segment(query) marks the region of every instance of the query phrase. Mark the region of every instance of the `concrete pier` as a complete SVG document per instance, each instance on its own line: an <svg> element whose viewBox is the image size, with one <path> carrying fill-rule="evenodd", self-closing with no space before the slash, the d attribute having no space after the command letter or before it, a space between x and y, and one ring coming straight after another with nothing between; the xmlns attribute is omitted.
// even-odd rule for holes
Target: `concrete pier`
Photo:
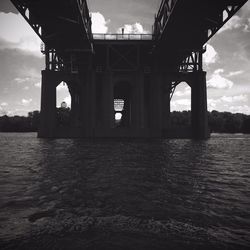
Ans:
<svg viewBox="0 0 250 250"><path fill-rule="evenodd" d="M192 137L196 139L205 139L209 137L210 136L208 126L207 104L207 97L206 76L206 72L201 71L203 72L197 72L193 73L191 79L190 83L191 87L191 119L192 133Z"/></svg>
<svg viewBox="0 0 250 250"><path fill-rule="evenodd" d="M38 137L45 137L141 137L152 137L161 138L174 137L169 126L170 122L170 99L169 86L171 79L168 75L161 72L155 72L150 74L146 74L141 70L134 72L119 73L110 71L101 73L97 73L93 70L82 72L81 75L62 74L58 72L53 72L45 70L42 75L41 123ZM207 110L206 77L206 72L202 71L188 74L185 80L191 86L191 134L185 136L197 139L205 139L209 137ZM57 129L56 114L56 87L63 80L68 84L70 93L72 98L71 117L70 128ZM115 127L115 119L114 100L119 99L124 100L124 111L121 112L123 117L119 127Z"/></svg>
<svg viewBox="0 0 250 250"><path fill-rule="evenodd" d="M105 41L99 43L98 49L103 53L101 58L96 58L92 56L85 68L81 65L74 66L74 72L59 72L48 70L42 71L41 124L38 137L84 137L88 138L103 137L159 138L178 137L183 137L181 132L174 130L170 127L170 95L171 83L174 81L179 82L184 81L188 83L192 90L191 99L191 109L192 113L191 122L191 131L186 133L184 137L200 139L205 139L209 137L207 115L206 73L200 70L194 72L186 73L170 72L163 68L157 69L158 62L156 57L151 62L150 55L145 52L150 48L148 43L139 44L135 40L129 45L125 42L121 41L117 41L111 46ZM56 88L63 80L68 86L72 101L69 127L61 126L59 129L56 118ZM123 104L123 109L118 112L115 109L115 103L117 100ZM115 113L120 113L121 118L120 122L115 120ZM79 60L84 61L85 57L81 59L79 54Z"/></svg>

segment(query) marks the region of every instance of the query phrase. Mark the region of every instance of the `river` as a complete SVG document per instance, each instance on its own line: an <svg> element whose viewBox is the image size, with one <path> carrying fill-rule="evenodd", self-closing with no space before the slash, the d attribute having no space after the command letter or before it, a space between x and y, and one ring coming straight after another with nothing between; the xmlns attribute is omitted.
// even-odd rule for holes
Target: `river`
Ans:
<svg viewBox="0 0 250 250"><path fill-rule="evenodd" d="M163 140L122 140L38 139L34 133L0 133L0 249L66 249L171 249L250 249L250 135L213 134L210 140L204 141L175 139Z"/></svg>

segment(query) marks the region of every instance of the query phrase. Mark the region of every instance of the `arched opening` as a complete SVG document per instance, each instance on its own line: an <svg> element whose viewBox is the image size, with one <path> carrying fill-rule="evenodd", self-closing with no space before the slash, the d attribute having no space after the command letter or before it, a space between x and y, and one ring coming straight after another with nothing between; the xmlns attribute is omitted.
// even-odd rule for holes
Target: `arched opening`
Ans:
<svg viewBox="0 0 250 250"><path fill-rule="evenodd" d="M191 89L189 85L185 82L180 82L176 87L173 94L170 104L171 115L170 116L170 123L172 128L177 128L180 130L186 130L186 128L190 129L191 125Z"/></svg>
<svg viewBox="0 0 250 250"><path fill-rule="evenodd" d="M65 82L61 82L56 88L56 111L57 109L56 118L57 126L62 127L69 127L70 123L70 119L71 103L71 96L67 85Z"/></svg>
<svg viewBox="0 0 250 250"><path fill-rule="evenodd" d="M115 118L114 116L115 122L115 127L130 127L131 123L131 97L130 84L126 82L121 82L114 85L114 108Z"/></svg>

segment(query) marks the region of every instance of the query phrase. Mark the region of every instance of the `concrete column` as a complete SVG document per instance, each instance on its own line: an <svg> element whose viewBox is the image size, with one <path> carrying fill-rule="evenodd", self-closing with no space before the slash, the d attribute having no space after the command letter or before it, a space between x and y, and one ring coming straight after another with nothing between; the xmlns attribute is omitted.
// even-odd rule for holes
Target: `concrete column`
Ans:
<svg viewBox="0 0 250 250"><path fill-rule="evenodd" d="M94 70L92 70L89 72L88 81L88 93L89 102L88 117L90 118L89 121L89 134L90 136L94 136L95 129L96 125L96 88L96 74Z"/></svg>
<svg viewBox="0 0 250 250"><path fill-rule="evenodd" d="M81 81L82 81L81 88L81 104L82 108L81 108L83 128L83 136L86 137L93 137L96 123L96 103L95 82L95 71L91 70L83 73L82 72Z"/></svg>
<svg viewBox="0 0 250 250"><path fill-rule="evenodd" d="M136 128L145 128L144 113L144 75L143 71L139 71L136 78L136 124Z"/></svg>
<svg viewBox="0 0 250 250"><path fill-rule="evenodd" d="M192 74L190 83L191 87L191 116L192 134L193 138L198 139L206 139L210 136L208 128L207 106L207 98L206 77L206 72L202 71L201 72L197 72Z"/></svg>
<svg viewBox="0 0 250 250"><path fill-rule="evenodd" d="M55 136L56 120L56 92L57 80L54 72L50 72L50 71L46 70L42 71L42 79L41 100L41 105L40 122L40 126L38 134L38 137L44 138L53 137Z"/></svg>
<svg viewBox="0 0 250 250"><path fill-rule="evenodd" d="M132 120L132 124L131 124L133 128L144 128L144 76L143 72L139 71L134 75L133 79L131 76L131 81L133 84L131 90L132 94L131 97Z"/></svg>
<svg viewBox="0 0 250 250"><path fill-rule="evenodd" d="M169 128L170 122L170 87L170 83L171 81L166 77L164 77L162 84L162 126L163 130L167 130Z"/></svg>
<svg viewBox="0 0 250 250"><path fill-rule="evenodd" d="M150 75L145 75L144 78L144 92L143 96L144 100L144 118L144 128L149 128L150 126L150 102L151 96L150 87L151 79Z"/></svg>
<svg viewBox="0 0 250 250"><path fill-rule="evenodd" d="M150 93L151 91L150 102L150 128L151 128L156 131L159 136L161 134L162 126L162 75L158 72L153 74L152 75L150 86Z"/></svg>
<svg viewBox="0 0 250 250"><path fill-rule="evenodd" d="M81 73L79 76L79 83L80 101L79 105L80 113L80 118L82 126L82 131L81 133L83 137L86 137L86 132L88 119L87 112L87 101L86 96L87 96L86 92L87 90L86 85L87 79L86 74L85 72L81 72Z"/></svg>
<svg viewBox="0 0 250 250"><path fill-rule="evenodd" d="M75 82L71 82L67 84L69 85L68 86L71 97L71 118L70 116L71 122L71 127L78 127L79 125L79 116L80 112L79 101L79 90L77 84L79 83Z"/></svg>
<svg viewBox="0 0 250 250"><path fill-rule="evenodd" d="M113 128L114 126L114 89L112 77L112 73L110 72L105 72L103 76L102 87L102 117L103 127L107 129L108 128Z"/></svg>

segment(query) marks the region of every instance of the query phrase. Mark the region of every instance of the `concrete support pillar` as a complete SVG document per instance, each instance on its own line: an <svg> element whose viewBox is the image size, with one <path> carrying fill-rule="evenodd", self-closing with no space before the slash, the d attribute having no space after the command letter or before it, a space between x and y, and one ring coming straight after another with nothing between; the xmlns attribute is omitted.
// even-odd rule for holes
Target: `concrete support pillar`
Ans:
<svg viewBox="0 0 250 250"><path fill-rule="evenodd" d="M70 113L71 115L70 119L71 127L78 127L80 123L80 110L79 99L80 101L79 93L78 82L72 82L68 83L69 90L71 98L71 111Z"/></svg>
<svg viewBox="0 0 250 250"><path fill-rule="evenodd" d="M170 124L170 89L170 85L171 81L166 77L164 77L162 84L162 126L163 130L167 130L169 128Z"/></svg>
<svg viewBox="0 0 250 250"><path fill-rule="evenodd" d="M206 72L202 71L200 72L196 72L192 75L190 84L191 88L191 116L192 134L193 138L198 139L207 139L209 136L208 124L207 107L207 98L206 77Z"/></svg>
<svg viewBox="0 0 250 250"><path fill-rule="evenodd" d="M135 84L132 91L133 91L132 98L132 127L137 128L143 128L145 127L144 120L144 75L143 71L141 71L136 74L134 82Z"/></svg>
<svg viewBox="0 0 250 250"><path fill-rule="evenodd" d="M89 137L93 137L94 135L95 128L96 124L96 103L95 78L95 74L94 70L92 70L88 72L87 79L87 90L86 92L87 96L86 96L88 105L87 103L88 110L87 115L88 119L87 126L87 134Z"/></svg>
<svg viewBox="0 0 250 250"><path fill-rule="evenodd" d="M103 77L102 86L102 119L104 128L109 129L114 127L114 89L112 77L112 73L110 72L106 72Z"/></svg>
<svg viewBox="0 0 250 250"><path fill-rule="evenodd" d="M158 71L157 73L153 74L152 75L150 86L150 91L151 95L150 100L150 128L151 128L156 131L157 130L160 136L162 128L162 73L161 75Z"/></svg>
<svg viewBox="0 0 250 250"><path fill-rule="evenodd" d="M55 77L55 73L45 70L43 71L42 72L42 80L41 101L41 107L40 122L40 126L38 134L38 137L44 138L53 137L55 136L56 120L56 95L57 77Z"/></svg>
<svg viewBox="0 0 250 250"><path fill-rule="evenodd" d="M77 110L77 105L76 100L77 100L76 96L76 92L74 87L70 84L68 84L69 91L71 96L71 106L70 119L70 123L73 128L75 125Z"/></svg>
<svg viewBox="0 0 250 250"><path fill-rule="evenodd" d="M96 101L95 80L95 72L92 70L82 73L81 82L82 80L81 89L81 104L82 108L81 108L83 128L83 136L89 137L93 137L94 135L95 128L96 124Z"/></svg>

